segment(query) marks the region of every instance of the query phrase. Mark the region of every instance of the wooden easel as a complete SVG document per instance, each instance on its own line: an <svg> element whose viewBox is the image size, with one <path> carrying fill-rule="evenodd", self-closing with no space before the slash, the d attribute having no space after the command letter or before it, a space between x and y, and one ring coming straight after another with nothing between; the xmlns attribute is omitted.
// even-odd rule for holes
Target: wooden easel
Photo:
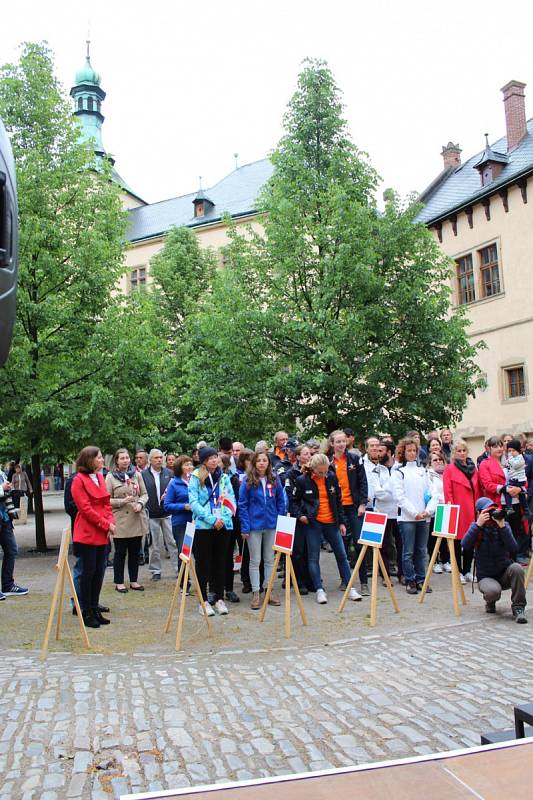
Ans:
<svg viewBox="0 0 533 800"><path fill-rule="evenodd" d="M181 647L181 641L184 619L189 578L189 574L192 573L196 594L202 608L208 631L208 636L211 636L212 630L204 600L200 587L194 563L190 558L180 553L179 557L181 561L181 563L165 626L164 633L168 633L171 627L172 617L181 586L181 593L175 649L179 651Z"/></svg>
<svg viewBox="0 0 533 800"><path fill-rule="evenodd" d="M525 581L525 588L527 589L529 582L530 581L533 569L533 554L530 560L529 565L527 571Z"/></svg>
<svg viewBox="0 0 533 800"><path fill-rule="evenodd" d="M459 576L459 571L453 542L457 537L440 534L436 536L436 541L422 588L419 602L423 603L430 581L432 571L438 555L442 540L446 538L450 557L452 581L452 592L454 611L455 616L461 616L459 601L459 595L464 606L467 603L465 594Z"/></svg>
<svg viewBox="0 0 533 800"><path fill-rule="evenodd" d="M265 595L259 618L260 623L264 621L265 615L272 591L278 568L281 556L284 552L286 558L285 575L285 606L284 610L285 628L285 636L287 639L291 637L291 585L294 590L303 626L307 626L307 620L299 589L292 562L291 552L274 546L276 554L272 571Z"/></svg>
<svg viewBox="0 0 533 800"><path fill-rule="evenodd" d="M56 607L58 607L58 611L56 629L56 640L60 639L62 621L63 603L63 597L66 577L68 577L77 614L81 634L86 648L90 648L90 643L88 637L68 560L68 553L71 537L70 528L65 528L62 535L58 559L55 567L57 571L57 576L47 625L40 658L45 661L48 653L48 648Z"/></svg>
<svg viewBox="0 0 533 800"><path fill-rule="evenodd" d="M395 613L399 613L400 609L387 571L385 567L381 553L381 545L376 544L372 544L359 540L358 544L362 544L362 548L345 591L338 609L338 613L342 612L345 606L351 589L359 572L360 567L366 555L368 547L372 547L373 553L371 591L371 605L370 626L375 627L377 620L377 603L378 581L379 567L381 569L391 600Z"/></svg>

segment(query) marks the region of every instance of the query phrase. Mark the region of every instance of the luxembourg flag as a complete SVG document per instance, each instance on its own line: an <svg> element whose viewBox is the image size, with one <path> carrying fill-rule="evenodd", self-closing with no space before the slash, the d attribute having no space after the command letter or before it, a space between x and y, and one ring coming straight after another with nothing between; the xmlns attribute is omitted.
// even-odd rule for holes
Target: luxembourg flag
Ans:
<svg viewBox="0 0 533 800"><path fill-rule="evenodd" d="M183 560L189 561L191 556L195 531L195 526L193 522L188 522L186 526L183 543L182 546L180 556Z"/></svg>
<svg viewBox="0 0 533 800"><path fill-rule="evenodd" d="M457 537L457 533L460 507L458 505L444 504L439 504L436 508L433 534L439 536Z"/></svg>
<svg viewBox="0 0 533 800"><path fill-rule="evenodd" d="M387 521L387 514L367 511L365 514L359 541L364 544L374 545L378 547L382 545Z"/></svg>
<svg viewBox="0 0 533 800"><path fill-rule="evenodd" d="M229 496L223 494L220 498L220 505L228 508L233 516L235 516L236 510L236 506Z"/></svg>

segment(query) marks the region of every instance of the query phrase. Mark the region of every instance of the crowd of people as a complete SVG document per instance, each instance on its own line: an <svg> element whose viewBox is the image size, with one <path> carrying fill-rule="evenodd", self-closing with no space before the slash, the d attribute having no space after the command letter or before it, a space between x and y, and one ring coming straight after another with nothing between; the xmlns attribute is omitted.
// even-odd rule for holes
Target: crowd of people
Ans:
<svg viewBox="0 0 533 800"><path fill-rule="evenodd" d="M382 552L385 569L413 596L421 590L435 540L431 535L437 506L446 502L459 506L459 526L453 548L462 583L477 582L485 600L487 613L493 613L502 590L511 588L511 607L516 622L526 622L524 568L529 563L533 498L533 455L525 436L490 437L476 464L469 456L468 445L446 429L429 433L423 446L419 432L410 430L397 444L390 436L369 435L357 449L352 429L338 429L324 441L301 441L281 430L275 434L272 448L264 439L251 448L224 436L214 448L202 440L190 455L163 454L159 449L136 451L133 463L127 450L119 448L108 471L98 446L84 447L77 458L76 471L65 484L65 507L71 518L75 564L74 577L86 626L97 628L110 623L100 602L100 593L111 551L116 592L145 591L139 580L139 567L147 563L152 582L161 580L162 559L167 555L176 576L187 522L195 522L194 555L200 587L209 615L228 615L228 605L242 600L235 588L236 570L240 572L241 594L250 594L251 609L258 610L274 564L273 546L277 516L287 514L297 519L292 560L301 595L314 594L318 605L326 604L330 589L345 590L361 549L358 541L365 512L372 510L388 514ZM26 593L14 583L13 570L16 546L6 502L14 486L2 473L0 499L3 595ZM339 586L325 586L319 564L325 551L333 552L339 576ZM369 565L366 557L359 566L358 587L350 590L349 599L358 603L369 594L368 581ZM447 540L443 540L433 571L438 574L452 572ZM280 605L279 595L273 590L269 603ZM126 560L129 580L125 582Z"/></svg>

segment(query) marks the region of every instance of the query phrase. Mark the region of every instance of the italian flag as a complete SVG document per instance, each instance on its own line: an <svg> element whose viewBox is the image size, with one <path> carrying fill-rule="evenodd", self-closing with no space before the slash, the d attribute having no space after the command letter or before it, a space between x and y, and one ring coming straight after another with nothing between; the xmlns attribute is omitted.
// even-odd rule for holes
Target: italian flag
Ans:
<svg viewBox="0 0 533 800"><path fill-rule="evenodd" d="M436 509L433 534L437 535L455 537L457 534L460 507L458 505L443 504L437 505Z"/></svg>

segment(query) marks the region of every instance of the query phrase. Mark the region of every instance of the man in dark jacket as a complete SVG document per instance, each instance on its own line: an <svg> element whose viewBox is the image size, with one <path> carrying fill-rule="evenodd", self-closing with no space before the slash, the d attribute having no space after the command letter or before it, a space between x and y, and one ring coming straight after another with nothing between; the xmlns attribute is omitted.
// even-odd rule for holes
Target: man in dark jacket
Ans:
<svg viewBox="0 0 533 800"><path fill-rule="evenodd" d="M163 466L163 452L158 449L152 449L149 454L149 466L142 471L142 475L148 495L149 528L152 542L150 550L149 567L152 574L152 580L157 581L161 579L160 535L166 544L172 565L177 576L179 570L178 555L176 543L172 534L172 529L170 515L165 509L163 503L165 494L169 483L174 476L170 470Z"/></svg>
<svg viewBox="0 0 533 800"><path fill-rule="evenodd" d="M520 624L528 623L525 613L526 599L524 568L512 560L517 551L517 545L509 524L501 518L504 514L488 497L481 497L476 502L477 520L469 528L462 541L463 550L476 549L476 569L478 580L478 586L485 599L487 613L496 613L496 602L500 599L502 590L511 589L511 600L512 612L516 622Z"/></svg>

